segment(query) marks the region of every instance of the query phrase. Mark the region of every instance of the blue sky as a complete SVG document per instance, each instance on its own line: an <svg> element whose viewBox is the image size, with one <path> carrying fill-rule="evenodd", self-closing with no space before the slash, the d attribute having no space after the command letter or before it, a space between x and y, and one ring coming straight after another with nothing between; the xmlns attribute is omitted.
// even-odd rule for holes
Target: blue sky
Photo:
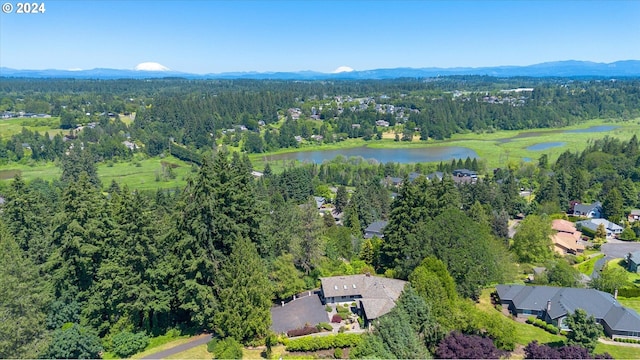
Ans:
<svg viewBox="0 0 640 360"><path fill-rule="evenodd" d="M45 0L45 14L0 14L0 66L21 69L79 69L108 68L131 69L141 62L157 62L173 70L202 74L238 71L294 71L307 70L330 72L342 65L359 70L401 67L475 67L505 65L525 65L558 60L580 60L607 62L640 58L640 1L382 1L135 1L63 1ZM2 0L15 6L18 1Z"/></svg>

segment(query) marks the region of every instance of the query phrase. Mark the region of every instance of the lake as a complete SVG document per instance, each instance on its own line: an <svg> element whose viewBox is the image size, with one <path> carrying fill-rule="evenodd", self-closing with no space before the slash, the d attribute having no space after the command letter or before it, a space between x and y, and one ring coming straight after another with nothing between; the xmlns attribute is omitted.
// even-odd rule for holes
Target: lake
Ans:
<svg viewBox="0 0 640 360"><path fill-rule="evenodd" d="M567 130L566 129L565 133L583 133L600 132L604 132L613 130L619 127L620 126L602 125L600 126L593 126L585 129Z"/></svg>
<svg viewBox="0 0 640 360"><path fill-rule="evenodd" d="M551 134L564 133L586 133L605 132L613 130L620 127L619 126L607 125L602 125L598 126L592 126L588 128L583 129L567 130L556 130L538 131L526 132L520 133L515 136L501 139L497 140L497 142L502 143L507 143L513 140L523 138L542 136Z"/></svg>
<svg viewBox="0 0 640 360"><path fill-rule="evenodd" d="M537 151L546 150L554 147L558 147L566 145L566 143L564 142L543 142L545 143L540 143L527 147L526 150L533 151Z"/></svg>
<svg viewBox="0 0 640 360"><path fill-rule="evenodd" d="M383 149L363 147L335 150L303 151L264 156L267 161L290 160L297 160L303 162L321 163L327 160L331 160L338 156L351 157L361 157L365 159L374 159L381 163L393 162L400 163L412 163L433 162L448 161L455 159L477 158L478 156L476 152L468 148L462 147L445 146L441 147L398 149Z"/></svg>

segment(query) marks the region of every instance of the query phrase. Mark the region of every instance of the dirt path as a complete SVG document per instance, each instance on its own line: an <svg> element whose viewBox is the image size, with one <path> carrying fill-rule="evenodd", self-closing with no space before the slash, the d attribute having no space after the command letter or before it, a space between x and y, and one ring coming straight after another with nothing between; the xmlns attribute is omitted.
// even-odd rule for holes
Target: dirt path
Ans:
<svg viewBox="0 0 640 360"><path fill-rule="evenodd" d="M213 336L210 334L203 334L193 338L188 342L174 347L169 349L152 354L146 356L141 359L162 359L172 355L174 355L209 342Z"/></svg>

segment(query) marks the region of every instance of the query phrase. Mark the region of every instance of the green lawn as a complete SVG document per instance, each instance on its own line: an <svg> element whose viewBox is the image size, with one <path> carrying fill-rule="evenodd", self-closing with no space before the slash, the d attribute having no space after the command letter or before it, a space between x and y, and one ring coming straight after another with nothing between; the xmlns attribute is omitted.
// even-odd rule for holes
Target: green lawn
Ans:
<svg viewBox="0 0 640 360"><path fill-rule="evenodd" d="M207 351L207 346L208 345L204 344L190 349L170 356L164 359L211 359L213 358L212 354Z"/></svg>
<svg viewBox="0 0 640 360"><path fill-rule="evenodd" d="M623 306L633 309L640 314L640 297L629 298L621 297L619 295L618 300Z"/></svg>
<svg viewBox="0 0 640 360"><path fill-rule="evenodd" d="M613 268L617 267L622 269L627 272L627 279L629 283L634 284L640 283L640 273L636 273L627 271L625 267L625 260L621 258L617 258L608 261L607 264L608 267Z"/></svg>
<svg viewBox="0 0 640 360"><path fill-rule="evenodd" d="M604 257L604 254L600 254L595 256L590 259L579 264L574 265L575 268L582 273L590 277L594 269L595 264L600 258Z"/></svg>
<svg viewBox="0 0 640 360"><path fill-rule="evenodd" d="M615 359L640 359L640 348L636 347L627 347L623 346L613 345L598 343L595 350L595 354L601 354L607 351Z"/></svg>
<svg viewBox="0 0 640 360"><path fill-rule="evenodd" d="M16 134L20 133L23 127L31 131L36 132L36 131L41 133L48 132L52 136L63 131L59 127L60 122L59 117L52 117L50 118L20 118L4 119L0 120L0 139L7 139Z"/></svg>

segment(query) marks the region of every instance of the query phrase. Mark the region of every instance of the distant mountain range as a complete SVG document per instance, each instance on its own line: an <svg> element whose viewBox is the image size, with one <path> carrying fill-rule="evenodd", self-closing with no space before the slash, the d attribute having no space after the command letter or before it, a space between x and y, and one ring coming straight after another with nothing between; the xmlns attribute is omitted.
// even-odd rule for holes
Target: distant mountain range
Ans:
<svg viewBox="0 0 640 360"><path fill-rule="evenodd" d="M640 77L640 60L629 60L610 63L600 63L570 60L568 61L550 62L526 66L506 66L471 68L404 68L380 69L334 73L325 73L309 71L291 72L234 72L214 74L195 74L173 71L155 71L108 69L102 68L87 70L22 70L0 67L0 77L56 78L97 79L142 78L158 78L175 77L193 79L264 79L297 80L367 79L418 78L459 75L484 75L498 77L513 77L517 76L538 77Z"/></svg>

